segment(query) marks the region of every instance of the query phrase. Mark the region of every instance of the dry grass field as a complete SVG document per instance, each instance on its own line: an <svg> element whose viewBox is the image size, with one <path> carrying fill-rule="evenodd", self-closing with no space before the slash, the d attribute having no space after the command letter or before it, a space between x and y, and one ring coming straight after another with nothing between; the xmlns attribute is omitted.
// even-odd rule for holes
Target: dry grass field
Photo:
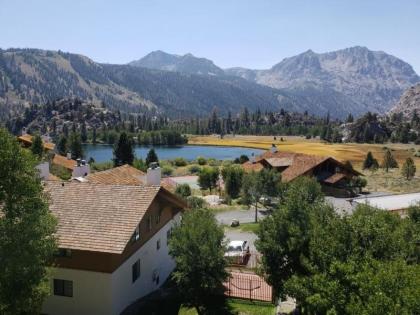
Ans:
<svg viewBox="0 0 420 315"><path fill-rule="evenodd" d="M331 156L341 161L350 160L355 168L361 171L361 167L364 159L368 151L371 151L375 158L381 163L383 156L385 147L389 147L400 166L408 156L413 158L417 167L418 173L416 177L411 181L407 181L401 177L400 170L397 169L387 173L381 170L374 173L368 171L364 173L368 181L368 185L367 189L371 191L404 192L420 191L420 157L414 156L417 151L420 155L420 145L408 144L360 144L354 143L332 144L326 143L317 139L305 139L304 137L288 136L277 136L275 141L273 136L226 136L222 139L216 136L191 136L188 144L198 145L234 146L269 149L274 142L278 149L282 151L328 156Z"/></svg>

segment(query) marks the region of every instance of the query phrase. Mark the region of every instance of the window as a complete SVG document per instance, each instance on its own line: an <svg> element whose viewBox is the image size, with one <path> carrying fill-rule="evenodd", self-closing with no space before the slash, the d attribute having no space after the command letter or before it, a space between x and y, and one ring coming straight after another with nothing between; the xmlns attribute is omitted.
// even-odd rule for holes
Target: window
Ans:
<svg viewBox="0 0 420 315"><path fill-rule="evenodd" d="M132 236L131 241L134 242L135 242L140 239L140 226L138 225L135 230Z"/></svg>
<svg viewBox="0 0 420 315"><path fill-rule="evenodd" d="M158 239L156 245L157 250L159 250L161 245L161 243L160 239Z"/></svg>
<svg viewBox="0 0 420 315"><path fill-rule="evenodd" d="M54 295L61 296L69 297L73 297L73 281L58 279L54 279Z"/></svg>
<svg viewBox="0 0 420 315"><path fill-rule="evenodd" d="M148 228L150 232L152 229L152 218L150 215L148 218Z"/></svg>
<svg viewBox="0 0 420 315"><path fill-rule="evenodd" d="M59 257L71 257L72 255L71 249L60 248L55 252L54 256Z"/></svg>
<svg viewBox="0 0 420 315"><path fill-rule="evenodd" d="M140 259L136 261L132 266L132 282L134 283L140 276Z"/></svg>
<svg viewBox="0 0 420 315"><path fill-rule="evenodd" d="M161 216L160 211L155 217L155 223L158 224L160 223Z"/></svg>

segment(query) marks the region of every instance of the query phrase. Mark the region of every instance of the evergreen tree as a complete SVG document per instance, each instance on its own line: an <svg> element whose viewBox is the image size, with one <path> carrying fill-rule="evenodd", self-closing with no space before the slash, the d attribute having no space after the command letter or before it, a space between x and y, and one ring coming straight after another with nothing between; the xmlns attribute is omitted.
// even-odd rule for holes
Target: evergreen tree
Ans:
<svg viewBox="0 0 420 315"><path fill-rule="evenodd" d="M354 118L352 114L350 113L349 113L346 119L346 123L353 123L354 122Z"/></svg>
<svg viewBox="0 0 420 315"><path fill-rule="evenodd" d="M145 161L147 166L149 167L151 163L159 163L159 160L157 155L154 149L155 148L151 148L148 153Z"/></svg>
<svg viewBox="0 0 420 315"><path fill-rule="evenodd" d="M57 144L57 150L59 154L65 156L67 153L67 139L65 135L62 135L59 139L58 143Z"/></svg>
<svg viewBox="0 0 420 315"><path fill-rule="evenodd" d="M54 235L55 231L56 221L49 210L47 201L35 165L38 163L30 153L21 148L15 138L3 129L0 129L0 203L1 207L0 224L0 313L5 315L24 314L40 314L42 302L49 294L48 268L52 261L56 246Z"/></svg>
<svg viewBox="0 0 420 315"><path fill-rule="evenodd" d="M42 159L44 151L42 138L41 137L39 134L36 134L32 139L31 151L38 159Z"/></svg>
<svg viewBox="0 0 420 315"><path fill-rule="evenodd" d="M385 152L383 161L381 166L385 169L386 172L388 172L390 168L398 168L398 164L391 152L390 149L387 148Z"/></svg>
<svg viewBox="0 0 420 315"><path fill-rule="evenodd" d="M120 166L126 164L132 165L135 157L134 152L132 140L129 138L125 132L122 132L117 143L114 148L114 166Z"/></svg>
<svg viewBox="0 0 420 315"><path fill-rule="evenodd" d="M78 134L74 132L70 135L69 144L69 151L70 149L72 159L76 159L84 157L83 156L83 151L81 139L79 134Z"/></svg>
<svg viewBox="0 0 420 315"><path fill-rule="evenodd" d="M365 159L363 163L363 169L371 169L373 167L377 168L378 166L378 162L373 156L371 152L369 151L367 154Z"/></svg>
<svg viewBox="0 0 420 315"><path fill-rule="evenodd" d="M94 127L92 131L92 143L95 144L97 143L97 131L95 127Z"/></svg>
<svg viewBox="0 0 420 315"><path fill-rule="evenodd" d="M88 137L87 132L86 124L83 120L83 123L81 125L81 141L85 143L87 141Z"/></svg>
<svg viewBox="0 0 420 315"><path fill-rule="evenodd" d="M408 157L406 160L403 164L401 170L402 176L406 178L407 180L411 180L415 175L416 171L416 167L414 162L412 158Z"/></svg>

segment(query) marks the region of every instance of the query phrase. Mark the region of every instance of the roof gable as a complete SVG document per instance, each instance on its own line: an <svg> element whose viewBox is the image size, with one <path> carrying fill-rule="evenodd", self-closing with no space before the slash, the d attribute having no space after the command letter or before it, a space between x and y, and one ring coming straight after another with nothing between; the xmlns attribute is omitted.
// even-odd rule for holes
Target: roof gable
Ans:
<svg viewBox="0 0 420 315"><path fill-rule="evenodd" d="M46 182L46 190L50 196L50 210L58 218L57 236L60 247L65 248L121 254L129 241L133 232L162 188L155 186L113 185L71 182L65 184L54 182Z"/></svg>

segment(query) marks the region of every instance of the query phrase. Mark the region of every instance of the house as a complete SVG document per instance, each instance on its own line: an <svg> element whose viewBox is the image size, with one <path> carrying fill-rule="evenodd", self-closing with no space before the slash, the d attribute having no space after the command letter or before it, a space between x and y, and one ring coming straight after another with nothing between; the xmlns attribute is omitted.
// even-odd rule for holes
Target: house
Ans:
<svg viewBox="0 0 420 315"><path fill-rule="evenodd" d="M42 313L53 315L71 315L119 314L129 305L159 288L166 280L176 265L168 252L168 242L174 224L179 221L182 212L186 206L183 201L160 185L160 168L150 169L146 175L146 182L138 185L116 183L103 177L103 183L91 181L86 176L83 181L56 182L46 181L45 188L50 197L50 210L58 218L57 237L59 248L54 267L51 272L51 294L44 303Z"/></svg>
<svg viewBox="0 0 420 315"><path fill-rule="evenodd" d="M349 196L353 193L350 188L352 179L362 174L343 163L331 157L320 156L289 152L279 152L274 144L270 150L257 157L252 156L250 160L242 164L245 171L259 171L263 169L274 169L281 173L282 181L289 182L301 176L310 176L315 178L321 185L325 193L338 196Z"/></svg>
<svg viewBox="0 0 420 315"><path fill-rule="evenodd" d="M420 205L420 193L409 193L405 194L388 195L378 196L355 198L349 201L354 208L361 204L365 204L384 210L393 212L398 214L403 217L407 216L407 211L411 206Z"/></svg>
<svg viewBox="0 0 420 315"><path fill-rule="evenodd" d="M96 183L108 184L129 185L144 185L147 180L147 175L143 172L132 166L127 164L120 166L116 167L106 170L98 172L90 173L86 178L89 182ZM160 185L167 189L172 191L176 185L173 181L168 178L160 178Z"/></svg>
<svg viewBox="0 0 420 315"><path fill-rule="evenodd" d="M20 143L25 147L30 147L32 144L32 136L28 134L23 134L17 138ZM44 150L49 151L53 151L55 147L54 143L50 142L50 139L45 137L43 137L43 144Z"/></svg>

